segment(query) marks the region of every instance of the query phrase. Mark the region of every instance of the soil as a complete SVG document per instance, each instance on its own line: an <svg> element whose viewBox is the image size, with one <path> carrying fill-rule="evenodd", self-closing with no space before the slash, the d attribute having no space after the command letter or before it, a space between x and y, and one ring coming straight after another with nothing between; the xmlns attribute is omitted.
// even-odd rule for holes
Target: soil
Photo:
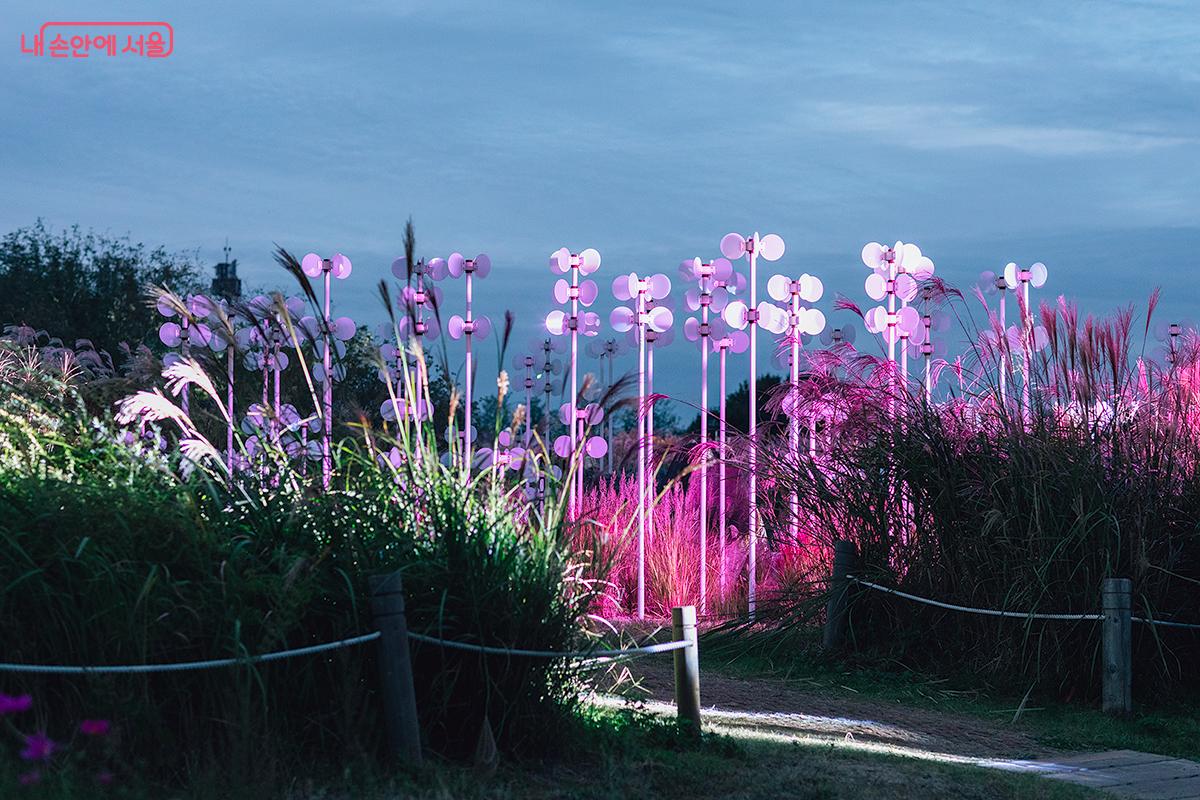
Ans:
<svg viewBox="0 0 1200 800"><path fill-rule="evenodd" d="M746 679L708 672L701 675L701 699L704 712L716 712L715 719L724 727L748 728L807 739L872 743L901 750L944 754L966 758L1041 758L1057 754L1029 737L998 722L942 711L888 703L877 699L861 700L818 689L807 689L782 680L765 677ZM631 664L631 671L651 700L673 704L673 666L670 658L645 658Z"/></svg>

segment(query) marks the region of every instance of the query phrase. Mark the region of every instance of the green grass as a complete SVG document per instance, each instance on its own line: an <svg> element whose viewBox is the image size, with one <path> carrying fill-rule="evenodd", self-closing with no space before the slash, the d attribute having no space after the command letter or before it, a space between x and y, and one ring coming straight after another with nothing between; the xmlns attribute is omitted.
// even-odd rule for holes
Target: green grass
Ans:
<svg viewBox="0 0 1200 800"><path fill-rule="evenodd" d="M1137 706L1131 718L1110 717L1091 704L1062 702L1032 695L1027 698L996 692L967 675L937 678L915 672L895 663L888 669L875 664L854 664L807 654L771 660L757 655L744 653L731 660L725 654L703 657L702 671L708 669L741 677L770 677L794 683L803 688L921 708L968 715L1007 725L1045 746L1064 751L1085 751L1127 749L1200 760L1200 697L1182 697L1172 706Z"/></svg>
<svg viewBox="0 0 1200 800"><path fill-rule="evenodd" d="M578 718L569 749L551 761L503 762L493 775L482 775L473 768L436 760L413 772L398 771L390 776L365 762L349 763L340 774L300 773L268 790L251 786L231 795L229 786L210 787L202 778L185 788L167 790L131 779L100 793L85 774L61 775L32 791L12 786L13 773L0 764L0 795L48 800L104 796L143 800L167 796L181 800L272 800L327 800L415 798L422 800L454 798L485 800L572 798L592 799L639 797L686 800L789 797L798 800L868 800L961 798L972 800L1038 797L1053 800L1079 800L1101 796L1090 791L1032 776L883 755L854 752L822 745L739 740L707 734L698 742L681 733L673 723L630 711L590 710Z"/></svg>

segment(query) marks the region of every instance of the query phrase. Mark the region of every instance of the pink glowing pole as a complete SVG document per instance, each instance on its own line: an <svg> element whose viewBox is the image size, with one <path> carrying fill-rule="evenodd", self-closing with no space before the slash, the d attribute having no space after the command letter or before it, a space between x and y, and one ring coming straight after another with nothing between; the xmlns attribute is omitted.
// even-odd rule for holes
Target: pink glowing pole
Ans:
<svg viewBox="0 0 1200 800"><path fill-rule="evenodd" d="M1031 361L1030 354L1035 347L1035 336L1032 311L1030 304L1030 285L1039 288L1045 284L1049 272L1042 262L1033 263L1027 270L1011 262L1005 266L1004 279L1006 285L1017 288L1022 293L1023 309L1021 309L1021 329L1017 337L1022 344L1024 369L1022 384L1022 403L1025 415L1029 413L1030 394L1029 389Z"/></svg>
<svg viewBox="0 0 1200 800"><path fill-rule="evenodd" d="M663 333L673 322L673 313L665 306L649 307L655 297L665 297L670 289L670 281L665 275L657 274L643 279L633 274L616 278L612 286L614 296L621 301L633 301L635 307L619 306L610 313L610 325L618 332L634 332L638 349L638 482L639 492L638 517L638 617L645 618L645 554L647 527L647 444L646 440L647 352L647 332Z"/></svg>
<svg viewBox="0 0 1200 800"><path fill-rule="evenodd" d="M706 612L707 606L708 490L708 474L710 458L708 451L708 423L709 385L708 373L709 353L713 337L719 338L724 335L724 327L720 320L710 320L710 309L720 313L727 303L728 291L713 284L727 280L732 276L732 264L724 257L712 262L703 262L697 258L681 262L679 274L687 280L695 280L698 286L685 292L685 301L691 311L699 311L700 318L690 317L684 324L685 337L698 344L701 354L700 423L700 514L699 605L702 614ZM724 404L724 390L722 377L722 408ZM723 551L724 534L721 538Z"/></svg>
<svg viewBox="0 0 1200 800"><path fill-rule="evenodd" d="M577 255L564 246L550 255L550 266L553 273L570 274L570 281L561 279L555 283L554 295L559 304L569 304L571 310L569 315L557 310L546 316L546 327L557 336L570 332L570 375L571 389L569 401L573 420L578 409L578 337L581 331L587 336L595 336L599 330L599 317L591 312L580 313L580 306L589 307L598 296L598 289L593 280L580 281L580 276L586 276L596 271L601 265L601 253L589 247ZM578 443L574 423L571 427L572 445L570 464L578 466L579 475L572 477L569 495L568 515L575 518L577 506L582 499L582 461L576 463Z"/></svg>
<svg viewBox="0 0 1200 800"><path fill-rule="evenodd" d="M806 273L794 281L785 275L777 274L768 281L768 293L774 301L788 304L787 336L790 347L789 370L790 389L789 398L790 411L788 424L790 452L798 458L800 442L800 422L798 410L800 350L803 337L819 334L825 328L825 317L819 310L809 308L801 303L818 301L823 293L823 283L817 278ZM789 499L791 541L796 542L799 536L799 502L797 493L793 489Z"/></svg>
<svg viewBox="0 0 1200 800"><path fill-rule="evenodd" d="M750 349L749 408L748 499L748 612L751 620L755 618L757 586L757 539L760 534L757 491L757 327L764 318L771 320L771 327L776 327L783 312L770 304L759 306L757 298L757 259L760 254L769 261L776 261L783 255L785 248L784 240L774 233L760 238L757 231L748 238L736 233L727 234L721 241L721 254L732 260L746 256L749 261L749 306L739 301L726 306L725 320L736 327L750 326ZM774 309L766 318L762 316L764 309Z"/></svg>
<svg viewBox="0 0 1200 800"><path fill-rule="evenodd" d="M727 395L726 368L729 337L722 337L719 346L719 390L720 394L719 405L719 424L718 433L720 458L718 465L718 521L720 566L719 579L719 589L723 598L726 590L727 562L726 475L727 409Z"/></svg>
<svg viewBox="0 0 1200 800"><path fill-rule="evenodd" d="M654 459L654 406L653 402L647 410L646 423L646 444L648 471L648 488L649 504L647 534L652 546L655 532L654 511L657 499L657 466ZM670 330L672 317L665 315L655 317L661 327L650 325L646 332L646 366L647 396L651 398L654 394L654 356L655 344L664 347L671 343L673 336ZM670 286L669 279L664 275L651 276L651 291L647 293L646 303L648 315L654 315L670 309L657 302L665 298ZM656 285L661 294L655 291Z"/></svg>
<svg viewBox="0 0 1200 800"><path fill-rule="evenodd" d="M999 395L1001 405L1005 405L1007 384L1006 367L1007 361L1005 341L1002 337L1006 336L1006 296L1007 290L1015 287L1007 283L1004 273L998 274L991 271L981 273L977 285L980 292L986 295L998 294L1000 336L994 336L994 331L989 331L985 334L989 342L993 340L999 352L999 362L998 366L999 380Z"/></svg>
<svg viewBox="0 0 1200 800"><path fill-rule="evenodd" d="M448 322L448 333L454 339L465 338L464 423L461 438L463 443L462 454L464 471L469 479L472 467L472 444L475 434L472 424L473 384L474 377L472 343L473 334L485 339L490 329L490 322L485 316L477 319L472 317L473 277L477 274L479 278L484 278L489 274L491 265L489 257L485 254L480 254L474 259L467 259L455 251L446 260L447 271L453 277L465 276L466 309L465 318L455 315Z"/></svg>
<svg viewBox="0 0 1200 800"><path fill-rule="evenodd" d="M898 383L895 369L897 343L917 331L920 324L919 314L907 304L917 296L919 278L931 276L933 272L933 262L922 255L918 246L897 241L893 247L887 247L876 242L866 244L861 253L861 262L873 271L865 281L865 290L872 299L879 301L886 299L887 306L877 306L864 314L864 321L868 330L883 336L888 346L888 362L893 388ZM907 381L907 352L903 354L903 379ZM894 414L897 400L894 394L889 400L889 409ZM897 298L903 304L897 310Z"/></svg>
<svg viewBox="0 0 1200 800"><path fill-rule="evenodd" d="M348 277L352 269L351 261L341 253L336 253L332 259L325 259L314 253L309 253L302 259L302 269L311 279L322 275L324 292L321 334L323 346L322 351L322 386L323 435L321 447L322 467L322 485L325 490L329 489L332 471L332 397L333 375L331 352L332 344L331 327L331 277L342 279Z"/></svg>

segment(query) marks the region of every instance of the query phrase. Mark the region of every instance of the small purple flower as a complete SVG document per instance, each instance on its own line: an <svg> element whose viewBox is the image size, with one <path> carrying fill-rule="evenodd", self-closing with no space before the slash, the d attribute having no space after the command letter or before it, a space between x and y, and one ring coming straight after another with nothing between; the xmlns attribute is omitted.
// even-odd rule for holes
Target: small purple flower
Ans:
<svg viewBox="0 0 1200 800"><path fill-rule="evenodd" d="M57 748L57 744L43 733L37 733L26 737L25 748L21 751L20 756L24 761L48 761Z"/></svg>
<svg viewBox="0 0 1200 800"><path fill-rule="evenodd" d="M85 719L80 722L79 729L80 733L87 736L104 736L110 731L110 721L102 719Z"/></svg>
<svg viewBox="0 0 1200 800"><path fill-rule="evenodd" d="M18 775L18 782L23 786L31 786L40 782L41 778L41 774L39 770L31 770L31 771Z"/></svg>
<svg viewBox="0 0 1200 800"><path fill-rule="evenodd" d="M0 716L17 713L29 710L32 706L32 699L30 695L9 696L0 692Z"/></svg>
<svg viewBox="0 0 1200 800"><path fill-rule="evenodd" d="M96 781L100 784L106 786L110 785L114 782L115 778L114 774L108 770L101 770L96 776Z"/></svg>

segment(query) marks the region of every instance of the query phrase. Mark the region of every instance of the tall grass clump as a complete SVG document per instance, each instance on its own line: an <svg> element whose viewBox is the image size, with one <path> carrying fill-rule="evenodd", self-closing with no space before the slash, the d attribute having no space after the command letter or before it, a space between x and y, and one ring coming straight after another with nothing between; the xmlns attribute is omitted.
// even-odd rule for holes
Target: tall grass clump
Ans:
<svg viewBox="0 0 1200 800"><path fill-rule="evenodd" d="M365 422L336 446L331 487L322 492L319 473L264 436L252 451L236 436L245 468L228 473L225 457L161 390L139 392L125 400L116 419L90 416L69 381L47 380L42 370L0 370L0 442L0 637L5 661L34 664L141 664L239 657L331 641L372 631L368 583L370 575L401 570L410 630L433 637L494 647L560 651L590 647L583 625L604 571L568 546L567 523L559 498L531 505L505 470L481 470L471 482L459 466L444 464L428 425L401 424L377 431ZM108 676L0 675L0 692L33 694L47 719L101 716L114 720L127 770L171 782L206 774L227 788L277 785L297 768L374 758L382 744L374 644L312 656L215 670ZM559 747L588 679L558 660L491 656L414 643L415 685L425 744L450 757L469 756L481 741L493 742L501 753L543 753ZM193 406L220 407L222 395L198 363L185 359L166 371L169 393L190 386Z"/></svg>
<svg viewBox="0 0 1200 800"><path fill-rule="evenodd" d="M778 497L796 492L802 542L827 555L836 539L853 540L860 551L862 577L917 595L970 606L1027 612L1098 613L1102 578L1132 577L1135 615L1200 623L1195 601L1200 583L1200 477L1197 467L1200 427L1196 412L1197 342L1189 342L1169 365L1155 365L1134 342L1131 311L1106 320L1083 319L1064 301L1039 315L1048 339L1044 348L1022 349L1003 336L997 349L977 348L976 383L963 382L964 393L930 404L921 390L904 388L886 364L848 350L824 356L792 402L821 419L818 454L765 459ZM858 649L911 667L976 676L976 680L1024 692L1034 686L1062 697L1091 698L1099 691L1099 626L1094 622L1002 620L936 609L871 591L856 591L851 637ZM1135 685L1144 696L1197 686L1190 664L1200 652L1200 638L1193 632L1135 625ZM757 629L743 628L739 634L775 648L806 647L813 641L800 621L820 622L824 593L817 587L800 587L765 612ZM775 506L771 534L779 537L790 521L787 508ZM995 382L996 370L1008 372L1008 400L1001 403Z"/></svg>

